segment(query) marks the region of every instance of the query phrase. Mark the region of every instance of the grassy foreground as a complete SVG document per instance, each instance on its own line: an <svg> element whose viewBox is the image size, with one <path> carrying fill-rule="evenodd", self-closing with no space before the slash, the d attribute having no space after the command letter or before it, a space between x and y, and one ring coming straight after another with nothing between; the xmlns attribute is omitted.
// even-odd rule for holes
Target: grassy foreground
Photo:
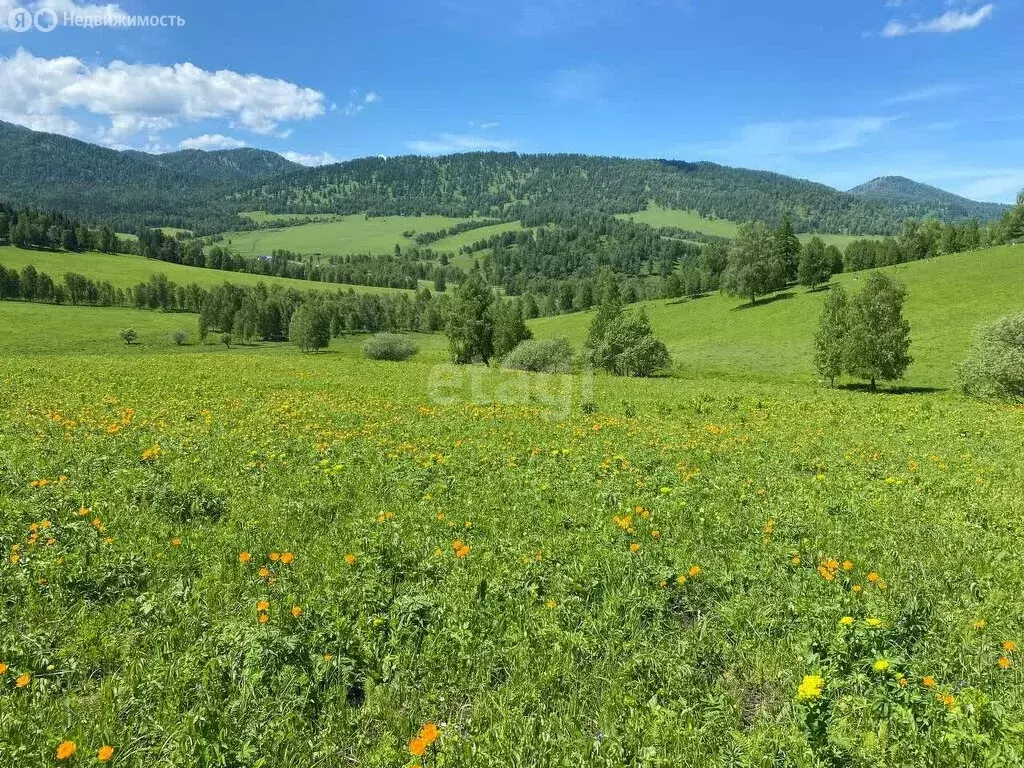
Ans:
<svg viewBox="0 0 1024 768"><path fill-rule="evenodd" d="M50 766L61 741L75 742L78 764L92 764L100 746L111 746L121 766L440 765L451 766L959 765L1016 763L1023 748L1021 662L1011 644L1024 642L1017 601L1024 579L1015 544L1024 525L1019 409L980 405L948 395L874 396L801 385L531 376L361 361L351 351L309 356L281 354L130 354L6 357L0 373L0 600L0 765ZM441 732L429 746L412 740L430 722Z"/></svg>

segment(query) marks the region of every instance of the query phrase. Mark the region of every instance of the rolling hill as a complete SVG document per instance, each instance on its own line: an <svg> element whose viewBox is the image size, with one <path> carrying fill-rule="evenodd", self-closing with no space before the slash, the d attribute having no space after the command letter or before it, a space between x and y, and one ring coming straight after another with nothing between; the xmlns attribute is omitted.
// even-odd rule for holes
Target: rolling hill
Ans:
<svg viewBox="0 0 1024 768"><path fill-rule="evenodd" d="M189 150L159 155L112 149L0 122L0 199L16 206L58 211L128 233L143 227L177 227L203 235L251 228L258 224L240 212L265 211L271 215L330 215L492 217L534 226L547 223L570 224L603 216L661 209L693 213L705 219L740 221L762 219L772 224L788 214L798 232L823 232L848 235L873 235L897 233L904 218L937 215L948 220L998 217L1006 207L970 201L906 180L894 183L881 179L847 193L818 183L767 172L708 163L563 154L470 153L441 156L370 157L318 168L303 168L271 152L249 148L208 152Z"/></svg>
<svg viewBox="0 0 1024 768"><path fill-rule="evenodd" d="M906 215L915 217L930 216L947 221L954 221L975 218L982 220L996 219L1004 214L1011 207L1003 204L974 201L928 185L900 176L888 176L877 178L849 190L850 194L885 205L899 211L906 211Z"/></svg>

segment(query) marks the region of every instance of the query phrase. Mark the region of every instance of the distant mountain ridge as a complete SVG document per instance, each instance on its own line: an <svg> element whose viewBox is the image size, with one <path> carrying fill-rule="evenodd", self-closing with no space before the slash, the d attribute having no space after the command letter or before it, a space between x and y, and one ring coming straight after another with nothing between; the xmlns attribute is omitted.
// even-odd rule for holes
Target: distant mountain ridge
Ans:
<svg viewBox="0 0 1024 768"><path fill-rule="evenodd" d="M116 150L0 121L0 200L18 206L57 211L87 221L107 223L127 233L143 227L172 226L207 234L256 226L237 215L242 210L265 210L271 213L401 215L440 214L461 217L480 215L537 224L571 224L583 219L644 210L650 203L736 221L761 219L773 224L788 216L797 230L879 236L898 232L905 218L935 216L947 221L998 218L1008 206L973 201L900 177L877 179L848 192L782 174L697 162L564 154L470 153L441 156L369 157L317 168L302 167L271 151L248 148L212 151L186 150L162 154Z"/></svg>
<svg viewBox="0 0 1024 768"><path fill-rule="evenodd" d="M975 201L902 176L885 176L876 178L849 190L850 194L887 205L899 210L925 211L923 215L948 220L975 218L986 220L998 218L1012 206L996 203Z"/></svg>

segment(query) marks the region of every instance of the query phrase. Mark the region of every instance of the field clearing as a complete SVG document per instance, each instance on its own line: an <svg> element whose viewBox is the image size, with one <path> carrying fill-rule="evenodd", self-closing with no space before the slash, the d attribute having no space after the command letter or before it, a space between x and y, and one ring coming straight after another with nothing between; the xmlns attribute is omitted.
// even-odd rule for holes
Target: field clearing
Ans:
<svg viewBox="0 0 1024 768"><path fill-rule="evenodd" d="M74 740L86 760L109 743L118 765L130 766L410 764L410 740L430 722L440 727L422 765L623 765L642 752L645 766L759 764L784 754L793 766L819 764L836 748L852 765L1008 764L1002 757L1024 747L1017 723L1024 697L1014 646L1024 641L1016 598L1024 584L1014 545L1024 526L1019 451L1022 410L982 405L947 394L885 396L800 385L707 380L587 381L466 371L440 374L429 361L370 363L349 352L303 356L293 349L280 354L109 354L87 357L9 356L0 374L1 572L0 660L8 669L0 696L0 765L48 765L62 740ZM824 728L828 743L808 735L807 723Z"/></svg>
<svg viewBox="0 0 1024 768"><path fill-rule="evenodd" d="M287 213L279 214L269 213L265 211L245 211L237 214L242 217L247 218L257 223L262 223L270 221L299 221L303 220L326 221L332 221L341 217L337 214L297 214Z"/></svg>
<svg viewBox="0 0 1024 768"><path fill-rule="evenodd" d="M620 214L618 218L647 224L653 227L675 227L721 237L734 238L739 226L738 222L725 219L713 219L707 218L693 211L666 209L653 205L646 210L628 214ZM802 233L797 236L803 244L815 236L819 237L828 245L835 245L843 251L850 242L865 237L839 234L817 233Z"/></svg>
<svg viewBox="0 0 1024 768"><path fill-rule="evenodd" d="M413 247L416 243L410 238L404 237L402 233L408 231L419 233L438 231L467 220L440 216L406 216L368 217L358 214L337 217L329 221L277 228L225 233L223 243L244 256L264 255L282 249L304 254L343 255L361 253L384 254L392 253L396 244L404 249Z"/></svg>
<svg viewBox="0 0 1024 768"><path fill-rule="evenodd" d="M426 246L438 252L446 252L457 253L462 247L471 245L475 242L487 239L496 235L512 231L518 232L524 229L521 222L507 222L478 228L447 237Z"/></svg>
<svg viewBox="0 0 1024 768"><path fill-rule="evenodd" d="M394 293L403 291L398 289L336 284L193 267L154 260L131 254L107 254L95 252L78 253L19 249L12 246L0 246L0 263L6 267L20 269L32 263L39 271L46 272L56 281L61 281L65 272L76 272L96 281L108 281L116 287L127 288L148 280L154 274L165 274L170 281L183 285L194 283L206 289L228 282L242 285L271 284L302 290L334 290L351 288L361 293Z"/></svg>
<svg viewBox="0 0 1024 768"><path fill-rule="evenodd" d="M682 376L715 376L762 377L811 380L816 376L811 362L814 335L825 291L810 293L803 287L793 287L774 296L762 298L755 307L746 307L744 300L715 293L697 299L661 300L643 303L656 334L668 345ZM915 360L908 370L905 385L947 387L953 382L955 365L966 357L977 325L1021 310L1021 286L1024 282L1024 245L1007 246L882 268L905 283L909 292L904 313L911 325L911 353ZM536 319L529 324L538 337L566 336L576 347L583 343L593 312ZM857 272L834 276L833 281L852 293L857 290L868 272Z"/></svg>

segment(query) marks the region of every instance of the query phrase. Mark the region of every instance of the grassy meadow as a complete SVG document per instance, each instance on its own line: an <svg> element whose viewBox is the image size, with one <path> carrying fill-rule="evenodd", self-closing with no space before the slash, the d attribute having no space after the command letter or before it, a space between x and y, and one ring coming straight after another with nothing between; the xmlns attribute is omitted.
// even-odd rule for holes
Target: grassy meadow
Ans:
<svg viewBox="0 0 1024 768"><path fill-rule="evenodd" d="M438 231L467 220L435 215L370 217L358 214L345 216L332 216L332 220L277 228L225 233L223 243L242 256L268 255L274 250L283 249L305 254L342 255L361 253L383 254L392 252L396 244L408 249L416 243L402 234L407 231L421 233ZM272 219L284 218L274 215Z"/></svg>
<svg viewBox="0 0 1024 768"><path fill-rule="evenodd" d="M908 287L915 363L906 382L921 389L905 395L829 389L815 383L807 355L822 294L802 291L742 310L740 300L717 297L647 304L655 329L677 357L679 376L648 380L520 374L446 365L444 337L418 337L423 352L405 364L366 361L358 337L336 340L327 353L304 355L290 345L197 345L192 315L0 303L0 578L0 766L49 766L63 741L76 745L68 764L94 765L101 747L112 747L115 766L494 766L905 766L1020 765L1024 757L1021 594L1024 577L1016 542L1024 529L1022 408L968 401L949 388L949 365L964 355L974 323L1019 307L1024 248L1016 246L896 267ZM580 343L589 315L534 320L538 336L566 335ZM177 348L168 335L179 326L193 333L188 345ZM129 348L115 339L130 324L142 342ZM837 278L854 289L857 274Z"/></svg>
<svg viewBox="0 0 1024 768"><path fill-rule="evenodd" d="M726 219L714 219L705 217L693 211L666 209L652 203L646 210L627 214L620 214L619 218L649 225L656 228L665 227L677 227L681 229L722 237L731 238L735 237L740 223ZM804 243L817 235L828 245L835 245L843 250L850 242L863 237L847 235L822 233L818 234L802 233L797 236Z"/></svg>
<svg viewBox="0 0 1024 768"><path fill-rule="evenodd" d="M164 274L171 281L181 285L196 284L206 289L227 282L243 285L274 284L301 290L326 290L349 287L344 285L195 267L149 259L134 254L109 254L94 252L75 253L62 251L28 250L9 246L0 246L0 263L6 267L20 269L31 264L40 271L48 273L55 281L60 281L66 272L79 273L95 281L107 281L116 287L128 288L146 281L154 274ZM359 293L401 293L401 289L361 286L353 286Z"/></svg>

